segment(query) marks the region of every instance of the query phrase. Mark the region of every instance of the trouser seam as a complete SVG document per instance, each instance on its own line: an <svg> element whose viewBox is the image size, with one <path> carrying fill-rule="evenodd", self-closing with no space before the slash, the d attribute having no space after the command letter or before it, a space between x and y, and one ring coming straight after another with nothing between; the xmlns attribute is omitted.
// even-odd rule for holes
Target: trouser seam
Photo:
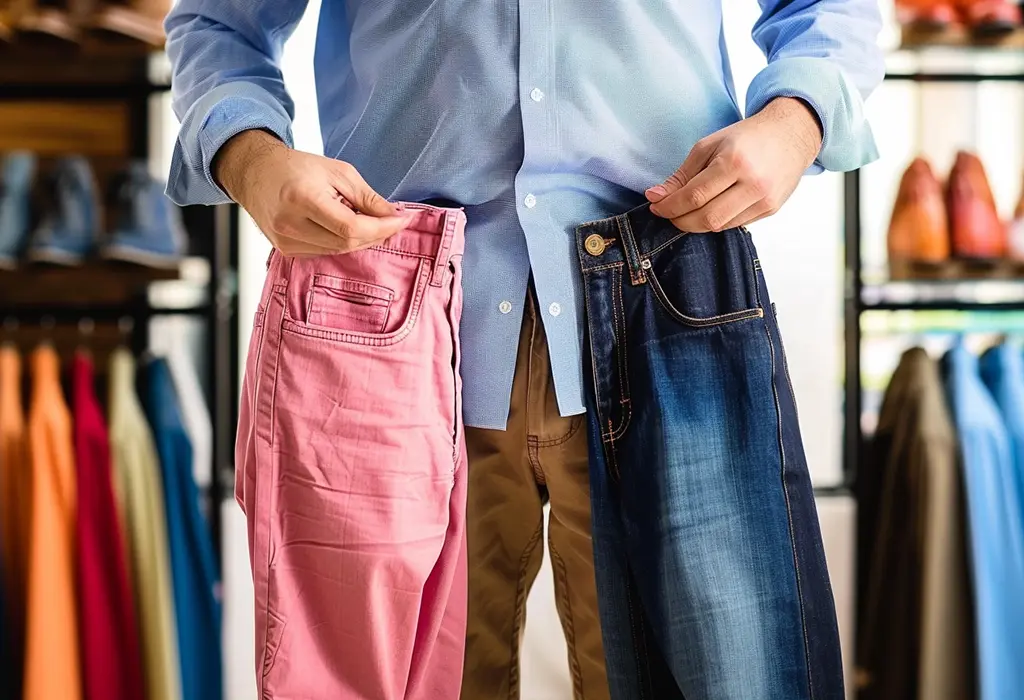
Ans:
<svg viewBox="0 0 1024 700"><path fill-rule="evenodd" d="M511 662L509 666L509 700L517 700L519 687L519 651L521 631L521 622L523 618L526 598L526 574L529 560L540 540L543 532L543 520L541 520L527 544L520 559L517 581L512 633L510 643L510 652Z"/></svg>
<svg viewBox="0 0 1024 700"><path fill-rule="evenodd" d="M815 696L805 609L800 568L792 510L789 492L786 483L786 469L785 446L783 431L783 421L777 383L775 378L776 356L772 335L766 322L765 328L768 341L771 363L771 381L777 419L777 431L780 456L780 478L787 516L787 524L793 560L798 605L800 612L802 635L807 678L806 678L809 700L814 700Z"/></svg>
<svg viewBox="0 0 1024 700"><path fill-rule="evenodd" d="M627 608L630 620L631 633L633 640L632 648L638 676L640 676L640 683L638 684L639 700L643 700L648 697L648 690L651 686L649 663L641 663L641 658L648 659L646 637L642 628L642 623L638 625L634 600L632 573L627 567L626 595L627 599ZM641 655L640 647L644 647ZM646 668L646 674L642 671Z"/></svg>
<svg viewBox="0 0 1024 700"><path fill-rule="evenodd" d="M564 613L563 626L569 653L569 660L574 690L574 697L578 700L584 699L582 673L578 657L578 649L576 641L571 603L572 597L569 593L569 579L564 561L558 552L552 539L549 543L551 557L561 583L561 589L560 596Z"/></svg>

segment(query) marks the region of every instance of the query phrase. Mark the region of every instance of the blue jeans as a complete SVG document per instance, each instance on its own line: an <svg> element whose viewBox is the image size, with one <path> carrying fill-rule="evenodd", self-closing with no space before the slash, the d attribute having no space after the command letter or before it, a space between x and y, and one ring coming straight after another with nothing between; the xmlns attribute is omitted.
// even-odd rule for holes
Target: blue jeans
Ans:
<svg viewBox="0 0 1024 700"><path fill-rule="evenodd" d="M589 329L589 412L593 533L600 611L612 699L623 700L841 700L844 696L839 636L811 483L800 437L796 408L776 319L750 235L744 228L709 234L682 233L643 206L619 216L583 225L576 229Z"/></svg>

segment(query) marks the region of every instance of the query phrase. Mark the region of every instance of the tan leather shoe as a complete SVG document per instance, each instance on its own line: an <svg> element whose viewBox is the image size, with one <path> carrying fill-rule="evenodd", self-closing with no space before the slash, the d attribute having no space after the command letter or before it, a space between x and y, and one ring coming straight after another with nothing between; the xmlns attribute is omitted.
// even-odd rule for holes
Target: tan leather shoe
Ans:
<svg viewBox="0 0 1024 700"><path fill-rule="evenodd" d="M158 47L163 45L165 38L163 27L163 22L170 8L170 0L105 0L93 17L92 26L96 29L121 35Z"/></svg>
<svg viewBox="0 0 1024 700"><path fill-rule="evenodd" d="M23 11L19 13L15 28L19 33L32 34L68 42L76 42L80 39L79 27L73 18L69 3L61 0L32 0L24 4Z"/></svg>
<svg viewBox="0 0 1024 700"><path fill-rule="evenodd" d="M903 26L911 29L923 31L941 31L957 23L959 19L958 13L953 0L896 0L896 13L899 23Z"/></svg>
<svg viewBox="0 0 1024 700"><path fill-rule="evenodd" d="M1006 251L1006 227L999 217L983 164L976 155L962 151L957 156L947 183L947 204L950 214L953 253L957 258L988 260L1002 258Z"/></svg>
<svg viewBox="0 0 1024 700"><path fill-rule="evenodd" d="M947 211L942 188L929 163L924 158L918 157L913 160L902 176L888 231L887 242L890 267L905 263L920 263L937 264L949 259L950 246Z"/></svg>
<svg viewBox="0 0 1024 700"><path fill-rule="evenodd" d="M964 24L977 34L988 35L1009 33L1021 25L1021 12L1017 3L1006 0L957 0L957 9Z"/></svg>

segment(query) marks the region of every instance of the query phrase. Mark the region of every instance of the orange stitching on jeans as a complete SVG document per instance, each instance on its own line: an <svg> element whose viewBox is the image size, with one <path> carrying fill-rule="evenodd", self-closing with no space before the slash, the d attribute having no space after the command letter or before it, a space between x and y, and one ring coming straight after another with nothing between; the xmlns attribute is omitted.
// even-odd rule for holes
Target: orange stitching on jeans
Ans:
<svg viewBox="0 0 1024 700"><path fill-rule="evenodd" d="M617 366L616 368L619 380L619 401L621 414L618 427L612 428L610 423L609 433L601 436L610 440L618 439L625 431L631 419L631 407L627 371L628 365L627 348L625 342L625 314L622 305L622 273L612 276L612 304Z"/></svg>

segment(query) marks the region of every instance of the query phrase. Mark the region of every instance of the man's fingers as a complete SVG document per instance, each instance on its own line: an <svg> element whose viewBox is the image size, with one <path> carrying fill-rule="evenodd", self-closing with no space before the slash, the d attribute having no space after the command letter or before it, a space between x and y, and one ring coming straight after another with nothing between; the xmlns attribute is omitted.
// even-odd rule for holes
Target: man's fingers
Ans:
<svg viewBox="0 0 1024 700"><path fill-rule="evenodd" d="M673 224L682 231L697 232L720 231L727 229L732 221L748 208L757 204L758 198L752 187L740 184L730 187L701 208L679 217L672 218Z"/></svg>
<svg viewBox="0 0 1024 700"><path fill-rule="evenodd" d="M309 257L329 255L334 255L340 252L335 248L326 248L302 241L288 238L280 238L275 245L279 252L286 257Z"/></svg>
<svg viewBox="0 0 1024 700"><path fill-rule="evenodd" d="M339 239L341 250L345 251L358 249L381 241L401 230L412 218L411 214L401 214L381 217L359 214L336 200L316 202L306 214L311 221Z"/></svg>
<svg viewBox="0 0 1024 700"><path fill-rule="evenodd" d="M726 229L747 225L769 216L772 212L771 208L763 199L743 211L726 225Z"/></svg>
<svg viewBox="0 0 1024 700"><path fill-rule="evenodd" d="M283 246L291 246L299 243L332 253L343 252L347 247L346 239L329 230L317 222L307 218L297 218L285 225L278 226L274 233Z"/></svg>
<svg viewBox="0 0 1024 700"><path fill-rule="evenodd" d="M701 209L732 186L736 181L736 173L732 171L719 159L713 159L708 166L694 176L681 188L651 206L651 210L654 215L675 219Z"/></svg>
<svg viewBox="0 0 1024 700"><path fill-rule="evenodd" d="M688 182L704 169L714 153L714 147L711 142L703 140L695 144L682 165L663 183L648 189L645 194L650 202L658 202L685 186Z"/></svg>
<svg viewBox="0 0 1024 700"><path fill-rule="evenodd" d="M350 164L338 161L338 174L340 181L335 183L341 195L359 212L366 215L378 217L394 216L397 212L395 205L388 201L369 186L358 171Z"/></svg>

